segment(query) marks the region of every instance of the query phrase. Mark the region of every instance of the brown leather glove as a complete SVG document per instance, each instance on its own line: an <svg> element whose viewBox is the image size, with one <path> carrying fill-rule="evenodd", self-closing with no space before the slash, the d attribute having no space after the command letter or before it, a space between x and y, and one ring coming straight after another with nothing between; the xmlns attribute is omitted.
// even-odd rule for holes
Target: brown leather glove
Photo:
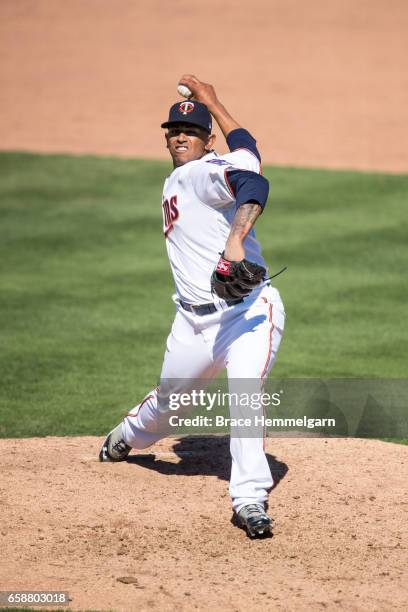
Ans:
<svg viewBox="0 0 408 612"><path fill-rule="evenodd" d="M232 262L225 259L223 252L211 277L211 290L219 297L225 300L231 300L246 297L256 287L263 281L266 274L266 269L262 266L244 259L238 262Z"/></svg>

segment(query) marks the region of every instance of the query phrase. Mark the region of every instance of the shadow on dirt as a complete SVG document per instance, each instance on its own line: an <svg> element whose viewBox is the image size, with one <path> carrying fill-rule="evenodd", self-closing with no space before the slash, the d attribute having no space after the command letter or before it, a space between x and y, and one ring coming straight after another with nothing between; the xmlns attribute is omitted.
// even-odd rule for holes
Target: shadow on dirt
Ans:
<svg viewBox="0 0 408 612"><path fill-rule="evenodd" d="M229 449L229 436L187 436L176 440L173 446L173 452L181 459L177 463L160 457L159 453L132 454L128 457L127 462L168 475L201 475L216 476L222 480L229 481L231 466L231 459ZM266 456L273 476L274 489L285 476L289 468L285 463L278 460L267 452Z"/></svg>

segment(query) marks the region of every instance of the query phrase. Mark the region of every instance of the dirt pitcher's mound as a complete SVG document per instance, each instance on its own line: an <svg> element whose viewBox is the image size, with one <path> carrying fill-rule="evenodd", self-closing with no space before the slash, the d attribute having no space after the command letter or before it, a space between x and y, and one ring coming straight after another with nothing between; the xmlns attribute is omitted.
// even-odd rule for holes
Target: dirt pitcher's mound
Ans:
<svg viewBox="0 0 408 612"><path fill-rule="evenodd" d="M0 578L1 590L69 590L72 609L129 610L318 610L327 609L364 610L406 609L408 596L404 572L407 566L407 500L404 494L408 477L407 447L370 440L340 439L269 439L267 447L276 485L270 496L270 512L276 523L272 539L252 541L232 523L228 491L229 454L225 438L167 440L151 448L147 454L132 454L126 463L102 464L96 460L101 439L86 437L0 441L2 471L1 532L2 564Z"/></svg>

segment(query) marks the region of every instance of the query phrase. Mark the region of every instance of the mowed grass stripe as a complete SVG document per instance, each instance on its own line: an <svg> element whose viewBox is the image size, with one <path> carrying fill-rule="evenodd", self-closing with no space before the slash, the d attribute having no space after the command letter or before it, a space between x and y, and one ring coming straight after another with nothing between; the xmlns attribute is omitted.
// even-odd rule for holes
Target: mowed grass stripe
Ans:
<svg viewBox="0 0 408 612"><path fill-rule="evenodd" d="M0 153L1 356L0 436L101 434L158 382L166 339L174 315L173 284L162 235L161 192L163 181L170 168L169 163L104 158ZM271 185L269 204L256 226L271 273L287 264L289 270L275 280L287 308L287 329L273 375L280 377L406 377L407 349L406 300L408 176L279 168L264 168Z"/></svg>

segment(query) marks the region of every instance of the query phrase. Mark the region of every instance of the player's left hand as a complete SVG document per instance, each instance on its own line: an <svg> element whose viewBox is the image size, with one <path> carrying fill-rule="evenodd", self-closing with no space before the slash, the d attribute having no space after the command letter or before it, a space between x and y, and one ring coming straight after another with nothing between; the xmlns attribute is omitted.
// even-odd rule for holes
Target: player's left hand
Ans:
<svg viewBox="0 0 408 612"><path fill-rule="evenodd" d="M237 299L245 297L256 287L263 281L266 274L266 269L262 266L244 259L240 261L230 261L225 258L223 252L211 277L211 290L219 297L225 300Z"/></svg>

